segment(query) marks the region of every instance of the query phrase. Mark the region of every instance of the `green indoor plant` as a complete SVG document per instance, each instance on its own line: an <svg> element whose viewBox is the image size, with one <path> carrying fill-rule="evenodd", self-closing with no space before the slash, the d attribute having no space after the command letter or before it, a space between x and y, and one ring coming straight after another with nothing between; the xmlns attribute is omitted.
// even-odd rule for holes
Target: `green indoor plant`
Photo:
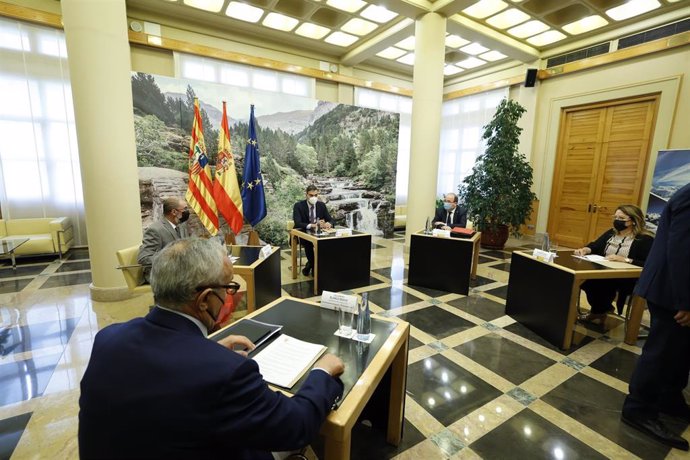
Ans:
<svg viewBox="0 0 690 460"><path fill-rule="evenodd" d="M518 152L520 134L523 129L516 125L525 110L518 102L504 98L499 105L493 118L484 128L483 138L486 142L486 151L479 155L471 173L467 176L459 187L460 200L468 207L468 218L472 220L476 229L482 232L482 247L503 248L510 232L516 236L520 236L520 227L529 215L536 195L531 191L533 170L524 156Z"/></svg>

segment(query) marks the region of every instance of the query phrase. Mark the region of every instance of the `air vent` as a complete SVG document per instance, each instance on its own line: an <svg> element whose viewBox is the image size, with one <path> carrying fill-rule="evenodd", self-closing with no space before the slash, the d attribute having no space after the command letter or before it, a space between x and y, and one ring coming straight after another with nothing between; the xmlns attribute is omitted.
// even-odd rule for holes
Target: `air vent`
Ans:
<svg viewBox="0 0 690 460"><path fill-rule="evenodd" d="M572 52L559 56L551 58L547 60L547 68L553 67L599 55L609 53L610 42L605 43L599 44L588 48Z"/></svg>
<svg viewBox="0 0 690 460"><path fill-rule="evenodd" d="M670 36L690 30L690 19L684 19L684 20L633 35L619 39L618 49L622 49Z"/></svg>

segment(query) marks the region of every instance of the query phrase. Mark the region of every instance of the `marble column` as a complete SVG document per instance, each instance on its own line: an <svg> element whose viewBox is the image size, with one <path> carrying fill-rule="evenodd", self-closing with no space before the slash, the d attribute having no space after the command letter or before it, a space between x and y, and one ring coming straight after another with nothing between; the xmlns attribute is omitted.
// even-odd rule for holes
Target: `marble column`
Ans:
<svg viewBox="0 0 690 460"><path fill-rule="evenodd" d="M142 235L141 227L140 204L130 76L131 71L125 0L61 0L61 6L65 33L76 124L92 276L91 299L105 301L120 300L129 296L122 273L117 269L116 250L140 243Z"/></svg>

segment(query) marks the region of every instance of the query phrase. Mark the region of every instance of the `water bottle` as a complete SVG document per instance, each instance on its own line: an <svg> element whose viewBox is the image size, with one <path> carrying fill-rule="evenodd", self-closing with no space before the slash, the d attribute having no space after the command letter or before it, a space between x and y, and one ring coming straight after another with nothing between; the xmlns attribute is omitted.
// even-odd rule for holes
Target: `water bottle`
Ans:
<svg viewBox="0 0 690 460"><path fill-rule="evenodd" d="M431 226L430 219L431 218L427 217L425 227L424 233L426 234L430 234L431 232Z"/></svg>
<svg viewBox="0 0 690 460"><path fill-rule="evenodd" d="M543 236L542 247L541 246L542 251L549 252L550 250L550 241L549 236L547 232L545 232Z"/></svg>
<svg viewBox="0 0 690 460"><path fill-rule="evenodd" d="M362 300L358 307L357 330L357 339L361 341L367 341L369 338L371 330L371 325L370 310L368 302L368 293L364 292L366 293L362 293Z"/></svg>

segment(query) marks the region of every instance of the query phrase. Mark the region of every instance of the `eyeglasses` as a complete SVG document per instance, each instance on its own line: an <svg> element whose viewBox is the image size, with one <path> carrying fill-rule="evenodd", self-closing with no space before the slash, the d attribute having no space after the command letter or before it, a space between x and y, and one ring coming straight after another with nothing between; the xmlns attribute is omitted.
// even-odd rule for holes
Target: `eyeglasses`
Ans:
<svg viewBox="0 0 690 460"><path fill-rule="evenodd" d="M231 282L227 284L205 285L196 287L196 292L200 292L206 289L217 289L221 288L225 289L227 294L233 295L240 289L240 284L236 282Z"/></svg>

